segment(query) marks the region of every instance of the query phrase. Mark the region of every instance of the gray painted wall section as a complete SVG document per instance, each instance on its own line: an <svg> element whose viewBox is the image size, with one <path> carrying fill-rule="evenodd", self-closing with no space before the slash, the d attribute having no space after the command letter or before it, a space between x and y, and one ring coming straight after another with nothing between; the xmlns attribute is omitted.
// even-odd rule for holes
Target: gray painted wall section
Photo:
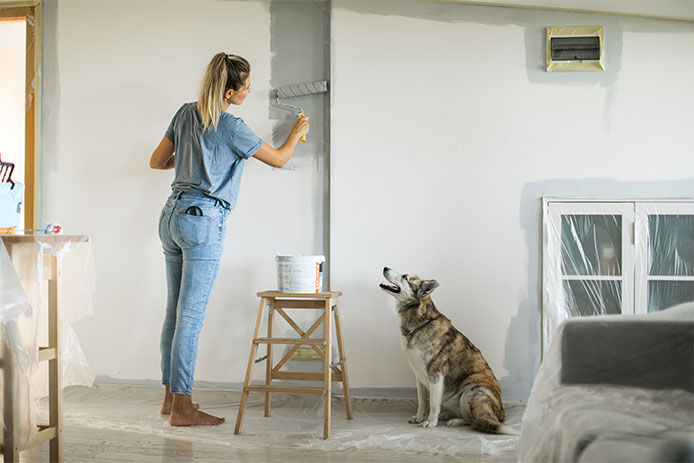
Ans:
<svg viewBox="0 0 694 463"><path fill-rule="evenodd" d="M275 1L270 3L272 68L270 84L273 88L298 83L329 80L330 68L329 53L330 41L329 28L330 4L326 1ZM329 116L329 93L325 93L279 100L282 103L302 108L311 120L311 131L306 142L298 145L294 155L285 168L297 170L310 170L315 172L316 180L315 194L310 200L310 204L315 210L315 250L325 255L329 262ZM274 122L273 131L273 141L277 146L283 142L296 119L295 113L273 104L275 95L271 95L269 115ZM324 289L329 287L329 266L325 266Z"/></svg>

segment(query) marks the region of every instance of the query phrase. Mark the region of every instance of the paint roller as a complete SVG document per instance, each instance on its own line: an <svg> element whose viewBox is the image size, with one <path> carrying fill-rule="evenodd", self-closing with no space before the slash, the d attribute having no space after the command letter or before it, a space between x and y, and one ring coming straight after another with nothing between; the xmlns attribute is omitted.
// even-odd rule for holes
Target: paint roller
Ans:
<svg viewBox="0 0 694 463"><path fill-rule="evenodd" d="M286 109L297 112L299 116L303 116L304 112L302 108L286 104L279 101L280 97L284 99L316 94L324 93L328 91L328 81L315 81L313 82L309 82L278 87L275 91L275 104ZM306 142L306 137L302 136L299 142Z"/></svg>

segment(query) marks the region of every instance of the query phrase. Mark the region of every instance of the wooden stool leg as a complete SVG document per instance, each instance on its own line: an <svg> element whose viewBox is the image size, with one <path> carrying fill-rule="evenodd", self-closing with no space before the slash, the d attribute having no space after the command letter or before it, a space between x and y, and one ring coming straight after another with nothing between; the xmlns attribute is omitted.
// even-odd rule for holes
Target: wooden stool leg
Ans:
<svg viewBox="0 0 694 463"><path fill-rule="evenodd" d="M240 432L244 415L246 402L249 393L248 389L250 382L252 366L254 362L254 358L256 354L257 346L256 340L259 334L264 306L267 302L267 298L261 298L256 324L252 340L252 344L244 382L244 384L240 402L234 434L239 434Z"/></svg>
<svg viewBox="0 0 694 463"><path fill-rule="evenodd" d="M266 369L266 386L270 386L272 377L272 344L268 342L267 346ZM271 306L269 306L268 321L267 337L272 339L273 335L273 322L274 308ZM271 400L270 391L265 391L265 405L264 416L269 418L271 409Z"/></svg>
<svg viewBox="0 0 694 463"><path fill-rule="evenodd" d="M323 440L328 439L330 434L331 420L331 386L332 382L331 377L331 332L332 334L330 313L331 307L331 300L327 299L325 302L325 343L326 343L324 359L324 431Z"/></svg>
<svg viewBox="0 0 694 463"><path fill-rule="evenodd" d="M352 420L352 411L347 370L347 362L342 339L339 311L339 305L336 300L334 307L335 328L337 340L339 359L342 363L340 370L341 370L344 395L345 400L346 414L348 420Z"/></svg>

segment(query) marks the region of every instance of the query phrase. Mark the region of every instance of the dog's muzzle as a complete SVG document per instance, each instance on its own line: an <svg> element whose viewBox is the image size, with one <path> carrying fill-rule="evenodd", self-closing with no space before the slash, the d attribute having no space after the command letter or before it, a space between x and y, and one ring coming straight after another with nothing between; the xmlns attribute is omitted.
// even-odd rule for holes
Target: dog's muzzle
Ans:
<svg viewBox="0 0 694 463"><path fill-rule="evenodd" d="M390 285L382 283L381 282L380 287L383 289L387 291L395 293L399 293L401 291L400 287L399 287L395 285Z"/></svg>

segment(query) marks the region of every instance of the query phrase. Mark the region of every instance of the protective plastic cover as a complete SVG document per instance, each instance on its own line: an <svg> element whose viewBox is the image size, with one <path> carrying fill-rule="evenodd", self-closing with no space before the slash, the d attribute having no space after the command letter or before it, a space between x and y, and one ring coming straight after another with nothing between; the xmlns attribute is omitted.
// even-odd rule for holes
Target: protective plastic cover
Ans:
<svg viewBox="0 0 694 463"><path fill-rule="evenodd" d="M74 241L74 237L51 236L45 237L38 236L21 242L11 241L11 258L4 241L0 238L0 322L2 326L3 356L9 349L12 354L12 370L11 375L14 379L13 407L19 432L17 444L21 446L30 441L36 433L35 404L37 399L48 394L48 381L47 362L38 362L38 347L48 344L46 283L43 279L45 254L56 256L62 268L62 296L59 307L60 331L60 354L61 386L66 387L72 385L92 386L94 378L71 324L93 313L92 300L95 278L94 264L91 243L83 236L84 241Z"/></svg>
<svg viewBox="0 0 694 463"><path fill-rule="evenodd" d="M264 392L249 393L241 434L234 434L241 393L237 391L194 389L193 399L204 411L227 419L221 426L171 427L167 417L159 413L164 388L132 387L97 385L91 388L74 387L65 391L65 425L75 430L85 430L89 436L103 436L108 441L116 432L119 438L134 440L122 444L129 449L144 445L162 445L155 438L163 438L185 452L181 455L165 455L161 461L223 461L205 456L204 449L218 445L228 448L225 461L261 462L265 453L276 452L278 456L273 461L298 461L287 453L300 450L325 452L324 460L348 461L352 451L375 452L374 461L381 461L385 452L394 452L396 462L404 452L412 457L406 461L430 461L432 453L437 456L436 461L506 462L515 460L519 436L485 434L474 431L469 427L448 427L441 420L437 428L423 428L407 422L417 409L416 399L352 397L353 420L346 420L344 398L335 393L332 400L331 432L329 440L323 440L323 400L320 394L304 394L272 393L271 417L264 417ZM506 424L518 430L525 405L520 403L505 402ZM97 456L114 455L114 447L98 449ZM39 406L43 415L47 414L47 404L43 401ZM104 430L104 434L95 434L92 430ZM363 455L357 461L366 461Z"/></svg>
<svg viewBox="0 0 694 463"><path fill-rule="evenodd" d="M687 303L657 313L576 318L561 324L555 333L551 347L545 356L535 380L523 418L519 454L521 462L648 461L681 461L672 452L694 455L694 378L692 362L694 345L694 303Z"/></svg>
<svg viewBox="0 0 694 463"><path fill-rule="evenodd" d="M543 353L547 352L556 329L564 320L577 316L650 313L694 300L694 207L692 202L665 202L629 201L609 203L601 202L566 202L554 200L545 203L543 226L543 290L542 339Z"/></svg>

